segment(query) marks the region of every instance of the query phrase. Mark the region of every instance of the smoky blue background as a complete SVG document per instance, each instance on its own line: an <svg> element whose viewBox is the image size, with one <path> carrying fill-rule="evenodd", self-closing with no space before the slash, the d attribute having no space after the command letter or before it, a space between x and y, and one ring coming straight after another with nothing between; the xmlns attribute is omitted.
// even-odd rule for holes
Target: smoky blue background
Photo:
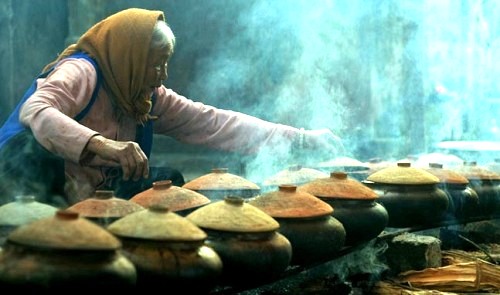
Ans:
<svg viewBox="0 0 500 295"><path fill-rule="evenodd" d="M0 94L0 119L4 121L40 69L96 22L124 8L135 7L163 10L177 38L176 52L169 64L169 78L164 85L194 100L222 108L243 112L270 121L308 129L329 128L343 139L349 156L364 161L375 158L392 160L425 153L444 152L438 145L441 141L483 141L496 143L500 142L499 117L500 110L499 71L500 45L499 30L500 2L492 0L385 0L322 0L203 0L140 1L64 0L0 0L0 59L2 63ZM199 147L186 146L165 138L157 138L154 155L190 152L193 157L212 155L222 166L235 159L233 154L215 152ZM248 159L237 156L252 172L268 165L274 167L300 161L277 162L272 155L264 153ZM499 157L498 152L488 151L486 155L474 153L459 154L466 159L487 162Z"/></svg>

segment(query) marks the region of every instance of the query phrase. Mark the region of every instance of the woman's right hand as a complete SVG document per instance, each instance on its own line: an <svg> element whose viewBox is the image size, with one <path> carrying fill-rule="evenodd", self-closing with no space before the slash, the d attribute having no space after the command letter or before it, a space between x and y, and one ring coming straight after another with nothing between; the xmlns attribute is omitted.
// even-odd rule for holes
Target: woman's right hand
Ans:
<svg viewBox="0 0 500 295"><path fill-rule="evenodd" d="M141 178L148 178L149 174L149 165L147 157L137 143L132 141L115 141L104 137L100 135L96 135L90 139L86 147L87 151L91 152L97 155L101 158L122 167L123 173L123 180L129 180L131 177L135 182Z"/></svg>

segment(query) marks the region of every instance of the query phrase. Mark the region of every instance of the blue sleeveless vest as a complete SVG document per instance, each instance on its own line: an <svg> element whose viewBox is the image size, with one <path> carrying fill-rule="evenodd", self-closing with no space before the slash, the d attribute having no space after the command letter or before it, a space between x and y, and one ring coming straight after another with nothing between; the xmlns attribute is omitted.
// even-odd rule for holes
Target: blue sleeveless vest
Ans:
<svg viewBox="0 0 500 295"><path fill-rule="evenodd" d="M0 129L0 149L14 136L19 133L26 130L26 127L19 122L19 113L22 106L27 99L36 91L37 85L36 81L40 78L45 78L53 71L54 67L38 76L33 82L27 91L26 91L21 100ZM137 125L136 130L136 141L140 146L144 153L149 157L152 149L153 133L153 127L152 120L149 120L144 126L140 125ZM79 121L87 114L95 101L101 85L102 75L96 62L84 52L78 52L67 57L78 58L83 58L89 61L94 67L97 73L97 82L91 98L87 106L79 113L74 118L74 120ZM153 107L156 99L156 92L152 97Z"/></svg>

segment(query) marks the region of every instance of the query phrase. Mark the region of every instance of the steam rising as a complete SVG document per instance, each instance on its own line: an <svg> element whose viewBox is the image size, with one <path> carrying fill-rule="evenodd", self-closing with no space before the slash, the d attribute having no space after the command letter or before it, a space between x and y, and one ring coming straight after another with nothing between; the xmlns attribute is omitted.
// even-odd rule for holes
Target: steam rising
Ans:
<svg viewBox="0 0 500 295"><path fill-rule="evenodd" d="M500 110L500 92L497 85L490 77L498 76L499 68L495 66L499 57L496 16L500 11L492 1L314 1L259 1L210 2L212 7L202 10L211 25L205 40L197 33L194 39L184 33L190 31L181 24L174 24L174 31L181 35L179 45L195 39L193 46L201 46L191 81L186 87L187 96L216 106L242 111L270 121L311 129L328 127L343 138L350 155L364 161L374 157L396 160L407 156L439 151L436 143L449 140L500 140L497 115ZM260 154L249 166L270 172L285 168L289 163L317 161L321 159L293 159L276 167L275 153ZM192 56L194 49L189 48L187 53ZM259 176L247 175L256 181ZM179 48L176 54L182 54L183 48ZM172 21L181 16L173 15Z"/></svg>

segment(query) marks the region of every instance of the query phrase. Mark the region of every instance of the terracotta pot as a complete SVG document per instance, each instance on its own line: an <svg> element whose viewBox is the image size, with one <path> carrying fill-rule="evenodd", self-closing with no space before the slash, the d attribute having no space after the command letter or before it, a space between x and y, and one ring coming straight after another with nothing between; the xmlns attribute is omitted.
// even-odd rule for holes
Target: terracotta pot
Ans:
<svg viewBox="0 0 500 295"><path fill-rule="evenodd" d="M345 242L346 233L342 224L335 218L331 215L334 210L330 205L309 193L297 191L297 186L293 185L280 185L277 191L266 193L250 201L249 204L253 205L277 220L280 225L279 232L285 236L290 242L292 246L292 264L309 264L321 261L325 261L329 258L333 258L338 251L342 248Z"/></svg>
<svg viewBox="0 0 500 295"><path fill-rule="evenodd" d="M115 221L131 213L146 209L145 208L136 203L129 200L121 199L115 196L113 191L105 190L97 190L93 196L93 197L83 200L67 208L78 213L82 216L103 226L106 226Z"/></svg>
<svg viewBox="0 0 500 295"><path fill-rule="evenodd" d="M256 207L244 202L243 198L235 196L227 196L224 200L211 203L196 210L189 214L187 218L192 221L208 234L207 244L213 248L221 257L223 264L223 273L222 280L225 284L250 286L272 281L285 271L290 264L292 255L292 248L288 239L278 232L279 224L275 219Z"/></svg>
<svg viewBox="0 0 500 295"><path fill-rule="evenodd" d="M188 219L171 211L165 207L154 205L148 209L130 214L114 222L108 226L108 230L120 238L123 244L122 252L133 262L136 267L138 275L137 285L145 287L157 285L165 285L175 290L181 290L188 293L192 292L196 294L206 293L215 287L222 272L223 267L221 259L213 249L205 244L207 234Z"/></svg>
<svg viewBox="0 0 500 295"><path fill-rule="evenodd" d="M488 218L492 216L500 216L500 174L494 172L483 167L478 166L476 162L465 162L463 166L459 168L456 171L465 176L469 181L471 186L477 194L479 199L479 212L477 217L481 217Z"/></svg>
<svg viewBox="0 0 500 295"><path fill-rule="evenodd" d="M373 189L379 196L379 201L386 209L389 215L388 227L413 227L427 225L437 223L443 221L449 205L449 200L446 192L438 188L439 179L435 176L421 168L411 167L410 163L400 162L395 166L384 168L370 175L363 183Z"/></svg>
<svg viewBox="0 0 500 295"><path fill-rule="evenodd" d="M330 204L334 210L332 215L343 224L346 232L346 238L345 245L350 246L365 242L378 236L384 229L388 222L388 214L384 207L377 203L378 195L371 189L365 186L359 181L348 176L346 172L332 172L329 177L312 181L307 184L299 186L298 190L307 192Z"/></svg>
<svg viewBox="0 0 500 295"><path fill-rule="evenodd" d="M210 199L199 193L189 189L173 185L171 180L164 180L164 181L153 182L153 187L135 195L129 200L147 208L156 205L169 208L169 210L183 216L185 216L193 211L197 208L210 203Z"/></svg>
<svg viewBox="0 0 500 295"><path fill-rule="evenodd" d="M429 167L424 169L439 178L439 182L438 187L447 193L449 197L449 204L446 219L451 220L457 219L464 220L471 218L479 214L479 199L477 194L469 185L468 179L464 176L454 171L448 169L444 169L442 164L438 163L429 163Z"/></svg>
<svg viewBox="0 0 500 295"><path fill-rule="evenodd" d="M306 168L299 165L295 165L287 168L270 177L263 182L263 186L266 192L272 192L279 188L280 185L295 185L297 186L306 183L315 179L327 177L329 175L317 169L310 168Z"/></svg>
<svg viewBox="0 0 500 295"><path fill-rule="evenodd" d="M94 223L81 217L77 213L65 210L59 210L53 217L41 219L19 227L10 234L0 255L0 286L6 288L11 287L18 291L37 292L60 292L70 290L111 290L134 287L136 282L136 271L133 263L119 252L121 245L120 241L110 233Z"/></svg>
<svg viewBox="0 0 500 295"><path fill-rule="evenodd" d="M223 200L227 196L238 196L248 200L260 194L260 187L256 184L240 176L229 173L227 168L214 168L211 173L206 174L192 180L184 184L182 187L188 189L195 191L204 195L212 201L218 201Z"/></svg>
<svg viewBox="0 0 500 295"><path fill-rule="evenodd" d="M20 195L15 198L15 201L0 206L0 246L4 244L5 240L10 233L19 226L44 218L53 216L59 208L36 201L35 196L29 195Z"/></svg>
<svg viewBox="0 0 500 295"><path fill-rule="evenodd" d="M338 157L329 161L318 163L317 168L329 174L332 172L344 172L348 174L348 176L360 181L365 179L370 173L370 166L354 158L346 157ZM328 175L324 176L328 178Z"/></svg>

